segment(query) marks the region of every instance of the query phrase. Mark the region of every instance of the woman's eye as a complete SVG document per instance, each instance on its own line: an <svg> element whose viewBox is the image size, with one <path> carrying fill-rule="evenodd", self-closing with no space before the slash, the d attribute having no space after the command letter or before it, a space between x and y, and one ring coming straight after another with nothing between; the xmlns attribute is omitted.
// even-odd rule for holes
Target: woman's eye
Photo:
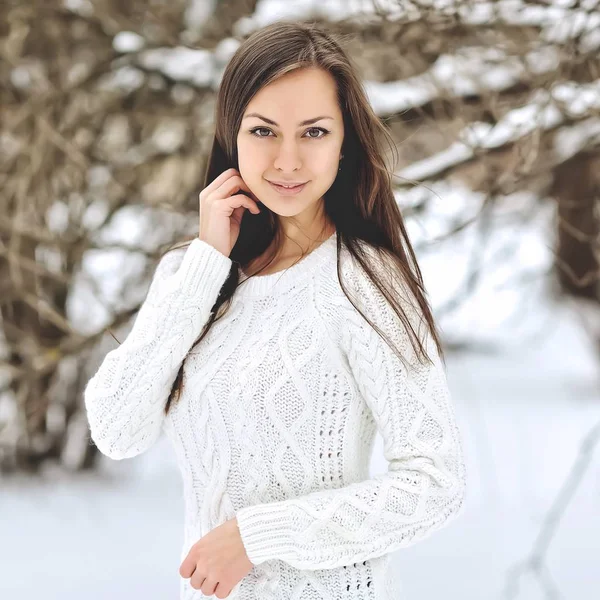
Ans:
<svg viewBox="0 0 600 600"><path fill-rule="evenodd" d="M324 135L314 136L310 136L308 137L313 137L313 139L318 139L326 136L329 132L329 131L323 128L318 127L314 127L309 129L308 132L313 131L322 132L323 134Z"/></svg>
<svg viewBox="0 0 600 600"><path fill-rule="evenodd" d="M324 128L318 127L314 127L307 130L307 133L312 131L315 132L322 132L322 135L312 135L306 136L312 139L319 139L324 137L330 132ZM267 128L263 127L258 127L251 130L250 129L250 133L256 137L263 138L271 136L267 135L261 135L256 132L262 131L271 132L271 130Z"/></svg>
<svg viewBox="0 0 600 600"><path fill-rule="evenodd" d="M268 137L268 135L259 135L255 132L261 131L265 131L269 132L270 130L266 128L260 127L253 129L249 132L252 134L256 136L257 137Z"/></svg>

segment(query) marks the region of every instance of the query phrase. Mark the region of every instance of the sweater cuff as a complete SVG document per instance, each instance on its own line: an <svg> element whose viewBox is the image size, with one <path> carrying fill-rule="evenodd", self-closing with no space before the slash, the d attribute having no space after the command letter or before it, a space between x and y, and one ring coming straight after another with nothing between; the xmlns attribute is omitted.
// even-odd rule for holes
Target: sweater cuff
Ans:
<svg viewBox="0 0 600 600"><path fill-rule="evenodd" d="M232 260L206 242L196 237L188 247L182 260L178 274L182 282L182 291L187 294L194 295L202 289L202 293L211 298L216 298L231 268Z"/></svg>
<svg viewBox="0 0 600 600"><path fill-rule="evenodd" d="M294 550L295 546L292 536L293 523L288 506L283 503L268 503L244 507L236 512L236 516L241 538L249 559L253 564L257 565L267 560L277 558L283 560L291 558L296 554Z"/></svg>

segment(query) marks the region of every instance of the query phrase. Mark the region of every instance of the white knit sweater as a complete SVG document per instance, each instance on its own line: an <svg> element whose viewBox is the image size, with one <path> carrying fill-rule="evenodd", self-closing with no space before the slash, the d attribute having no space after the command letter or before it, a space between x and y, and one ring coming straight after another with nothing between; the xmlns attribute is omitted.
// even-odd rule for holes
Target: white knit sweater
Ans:
<svg viewBox="0 0 600 600"><path fill-rule="evenodd" d="M246 280L237 289L227 314L215 323L203 341L194 347L233 262L200 238L187 247L168 252L157 267L146 298L125 341L109 353L85 388L85 404L93 440L102 453L114 459L133 457L147 450L164 430L174 449L183 479L186 513L181 560L202 536L236 515L241 536L253 568L230 593L229 600L339 600L343 599L398 600L400 592L388 562L391 552L418 542L456 517L463 503L467 478L461 440L443 366L430 335L399 287L395 287L435 364L420 365L401 322L343 244L340 252L342 281L365 314L389 336L413 367L408 371L387 344L357 311L341 289L337 273L337 233L287 270ZM370 459L376 430L382 434L388 472L369 478ZM183 393L164 418L164 404L182 361L184 366ZM180 600L195 600L206 597L182 577Z"/></svg>

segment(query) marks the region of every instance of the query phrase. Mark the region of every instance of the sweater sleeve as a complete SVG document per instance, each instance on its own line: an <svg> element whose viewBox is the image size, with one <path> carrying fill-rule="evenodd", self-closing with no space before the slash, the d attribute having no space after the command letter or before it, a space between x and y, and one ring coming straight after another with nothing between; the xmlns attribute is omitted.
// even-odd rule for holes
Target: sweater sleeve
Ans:
<svg viewBox="0 0 600 600"><path fill-rule="evenodd" d="M103 454L117 460L135 456L145 451L158 439L164 420L164 409L169 393L184 359L209 319L212 308L229 273L232 260L207 243L196 237L187 248L171 250L163 256L156 269L146 297L139 310L132 328L124 341L106 355L95 375L88 382L84 390L84 401L92 440Z"/></svg>
<svg viewBox="0 0 600 600"><path fill-rule="evenodd" d="M359 391L372 413L384 443L384 455L388 462L387 471L372 478L334 489L320 490L293 499L244 507L237 512L238 527L250 561L255 565L269 559L278 558L299 569L328 569L365 561L413 544L433 533L457 516L463 503L466 484L466 471L462 453L462 444L443 365L428 328L425 336L419 333L434 364L421 364L412 348L408 333L394 311L358 264L346 272L351 294L368 318L384 332L407 360L408 369L387 344L353 307L342 315L341 344ZM417 333L421 312L399 299Z"/></svg>

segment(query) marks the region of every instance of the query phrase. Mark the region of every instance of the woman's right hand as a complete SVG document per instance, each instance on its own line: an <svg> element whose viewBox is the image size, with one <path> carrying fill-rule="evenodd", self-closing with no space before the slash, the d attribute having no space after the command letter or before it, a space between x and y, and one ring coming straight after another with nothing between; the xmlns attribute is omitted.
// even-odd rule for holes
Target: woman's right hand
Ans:
<svg viewBox="0 0 600 600"><path fill-rule="evenodd" d="M211 245L228 258L238 238L244 210L248 209L254 214L258 214L260 210L256 201L243 194L231 194L242 189L254 196L242 178L238 170L231 168L223 172L212 182L199 193L199 238Z"/></svg>

